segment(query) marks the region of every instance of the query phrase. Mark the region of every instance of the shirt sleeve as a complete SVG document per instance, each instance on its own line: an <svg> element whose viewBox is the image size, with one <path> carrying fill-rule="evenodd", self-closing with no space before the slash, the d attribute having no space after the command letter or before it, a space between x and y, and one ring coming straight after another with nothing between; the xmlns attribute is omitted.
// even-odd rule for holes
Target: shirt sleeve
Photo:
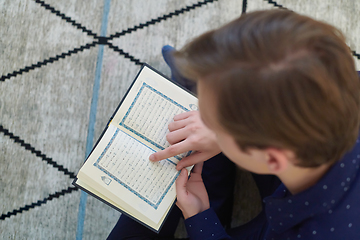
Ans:
<svg viewBox="0 0 360 240"><path fill-rule="evenodd" d="M227 235L225 230L222 226L216 214L212 208L206 210L185 220L185 225L190 239L195 240L199 239L204 240L232 239Z"/></svg>

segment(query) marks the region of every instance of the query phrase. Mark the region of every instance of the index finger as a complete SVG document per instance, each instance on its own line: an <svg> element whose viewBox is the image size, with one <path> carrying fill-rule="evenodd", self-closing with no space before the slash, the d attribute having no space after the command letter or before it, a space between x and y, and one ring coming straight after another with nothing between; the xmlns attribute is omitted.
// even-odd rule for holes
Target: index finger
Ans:
<svg viewBox="0 0 360 240"><path fill-rule="evenodd" d="M187 111L189 112L184 112L174 116L173 120L175 121L182 120L187 118L193 114L194 114L194 111Z"/></svg>
<svg viewBox="0 0 360 240"><path fill-rule="evenodd" d="M172 157L191 150L191 145L189 145L187 140L184 140L184 141L174 144L163 150L157 152L150 155L149 160L152 161L158 161Z"/></svg>

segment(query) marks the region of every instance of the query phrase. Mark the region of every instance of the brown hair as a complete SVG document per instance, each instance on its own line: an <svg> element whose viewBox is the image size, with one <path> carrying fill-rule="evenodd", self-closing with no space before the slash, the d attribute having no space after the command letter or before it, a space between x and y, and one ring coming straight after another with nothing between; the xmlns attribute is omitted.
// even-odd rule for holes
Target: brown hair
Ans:
<svg viewBox="0 0 360 240"><path fill-rule="evenodd" d="M240 148L245 151L251 147L262 149L269 147L293 150L300 161L296 165L306 167L315 167L325 163L332 163L341 158L353 145L358 136L359 124L360 87L352 56L341 32L332 26L292 12L283 10L271 10L248 13L220 28L206 33L195 39L174 55L179 69L184 76L202 81L213 89L217 102L218 121L228 133L232 135Z"/></svg>

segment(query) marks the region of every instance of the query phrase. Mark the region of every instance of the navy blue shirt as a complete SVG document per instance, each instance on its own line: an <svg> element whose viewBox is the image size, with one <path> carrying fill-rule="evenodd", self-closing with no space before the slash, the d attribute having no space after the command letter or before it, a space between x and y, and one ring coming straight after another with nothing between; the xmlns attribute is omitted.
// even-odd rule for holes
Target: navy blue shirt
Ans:
<svg viewBox="0 0 360 240"><path fill-rule="evenodd" d="M276 240L321 239L331 240L335 239L360 240L360 144L358 139L353 149L334 165L330 169L315 185L300 193L292 195L282 183L273 195L264 199L265 207L265 215L264 224L258 226L261 233L246 239ZM187 229L190 239L243 239L241 235L230 237L222 227L214 211L211 208L184 221Z"/></svg>

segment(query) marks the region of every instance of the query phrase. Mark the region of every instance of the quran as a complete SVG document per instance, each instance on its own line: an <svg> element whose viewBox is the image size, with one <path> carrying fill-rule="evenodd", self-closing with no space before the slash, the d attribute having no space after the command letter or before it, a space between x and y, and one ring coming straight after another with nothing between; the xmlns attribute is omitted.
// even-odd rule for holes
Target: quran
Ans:
<svg viewBox="0 0 360 240"><path fill-rule="evenodd" d="M148 157L153 153L170 146L166 139L169 124L175 115L188 111L197 110L197 98L192 94L176 84L148 65L144 64L113 115L92 151L79 171L73 184L88 193L151 229L155 232L159 232L163 223L174 204L176 197L175 182L180 172L176 170L177 163L184 157L190 154L190 151L158 162L151 162Z"/></svg>

